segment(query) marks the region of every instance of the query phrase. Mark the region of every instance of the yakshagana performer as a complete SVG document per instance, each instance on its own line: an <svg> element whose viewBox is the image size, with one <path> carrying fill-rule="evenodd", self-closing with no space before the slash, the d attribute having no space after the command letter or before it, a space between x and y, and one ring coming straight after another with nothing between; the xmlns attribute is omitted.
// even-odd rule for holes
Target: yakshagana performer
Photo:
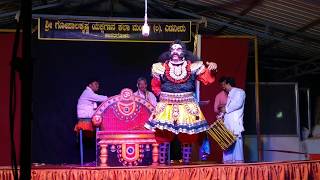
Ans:
<svg viewBox="0 0 320 180"><path fill-rule="evenodd" d="M205 85L212 83L215 79L215 77L211 75L211 71L215 71L217 68L217 64L212 62L207 62L208 68L192 54L192 52L186 50L185 44L179 40L175 40L170 46L170 50L162 54L159 59L161 62L153 64L152 69L152 74L153 78L151 83L152 89L157 96L159 96L160 102L157 104L156 109L151 116L149 120L145 125L146 128L155 130L157 142L160 144L159 159L160 164L164 164L166 161L168 153L169 142L173 140L175 134L177 134L182 145L183 163L188 164L191 160L191 144L197 140L197 134L204 131L208 130L209 126L194 96L195 94L195 85L197 79Z"/></svg>

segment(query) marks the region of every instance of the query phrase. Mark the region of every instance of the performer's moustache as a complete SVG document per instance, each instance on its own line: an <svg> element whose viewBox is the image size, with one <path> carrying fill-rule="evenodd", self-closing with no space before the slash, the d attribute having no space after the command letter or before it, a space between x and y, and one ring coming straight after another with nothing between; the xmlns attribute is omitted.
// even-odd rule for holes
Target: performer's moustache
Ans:
<svg viewBox="0 0 320 180"><path fill-rule="evenodd" d="M183 59L184 55L184 53L181 53L180 55L176 53L174 53L170 55L170 58L171 60L174 55L178 55L179 59Z"/></svg>

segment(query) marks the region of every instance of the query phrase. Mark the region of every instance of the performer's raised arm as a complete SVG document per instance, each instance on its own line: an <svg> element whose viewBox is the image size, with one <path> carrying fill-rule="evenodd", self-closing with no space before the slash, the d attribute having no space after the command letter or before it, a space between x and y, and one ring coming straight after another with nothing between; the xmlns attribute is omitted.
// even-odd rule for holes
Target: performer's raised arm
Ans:
<svg viewBox="0 0 320 180"><path fill-rule="evenodd" d="M207 62L205 63L209 66L207 67L206 68L204 64L202 64L202 67L200 67L197 79L198 80L204 84L205 85L213 83L215 81L215 77L216 76L212 75L212 71L215 72L217 71L217 64L213 62Z"/></svg>

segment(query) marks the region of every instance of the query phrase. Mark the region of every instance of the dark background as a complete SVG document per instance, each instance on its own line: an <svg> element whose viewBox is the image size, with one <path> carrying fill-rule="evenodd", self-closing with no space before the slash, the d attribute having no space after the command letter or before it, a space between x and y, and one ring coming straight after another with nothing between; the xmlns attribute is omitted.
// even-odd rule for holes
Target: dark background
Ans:
<svg viewBox="0 0 320 180"><path fill-rule="evenodd" d="M32 126L32 162L57 163L79 163L79 151L76 134L73 130L74 126L77 122L76 111L77 100L86 86L87 79L91 77L96 77L100 79L100 94L111 96L119 94L122 89L127 87L136 90L136 81L138 77L143 76L147 78L149 82L151 78L150 74L152 63L156 62L159 55L169 48L168 44L136 43L83 42L57 41L42 41L34 39L32 48L34 60L33 102L34 118ZM85 154L85 161L95 160L88 158L88 154L95 154L87 151Z"/></svg>

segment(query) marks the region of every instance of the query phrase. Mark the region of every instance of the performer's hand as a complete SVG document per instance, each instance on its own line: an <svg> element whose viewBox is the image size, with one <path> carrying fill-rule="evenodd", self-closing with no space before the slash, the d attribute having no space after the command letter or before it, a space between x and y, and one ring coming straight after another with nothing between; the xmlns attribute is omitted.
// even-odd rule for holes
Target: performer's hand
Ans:
<svg viewBox="0 0 320 180"><path fill-rule="evenodd" d="M206 63L208 66L208 70L212 71L213 70L217 70L217 64L213 62L206 62Z"/></svg>
<svg viewBox="0 0 320 180"><path fill-rule="evenodd" d="M226 111L225 107L221 107L220 110L220 112L225 113Z"/></svg>

